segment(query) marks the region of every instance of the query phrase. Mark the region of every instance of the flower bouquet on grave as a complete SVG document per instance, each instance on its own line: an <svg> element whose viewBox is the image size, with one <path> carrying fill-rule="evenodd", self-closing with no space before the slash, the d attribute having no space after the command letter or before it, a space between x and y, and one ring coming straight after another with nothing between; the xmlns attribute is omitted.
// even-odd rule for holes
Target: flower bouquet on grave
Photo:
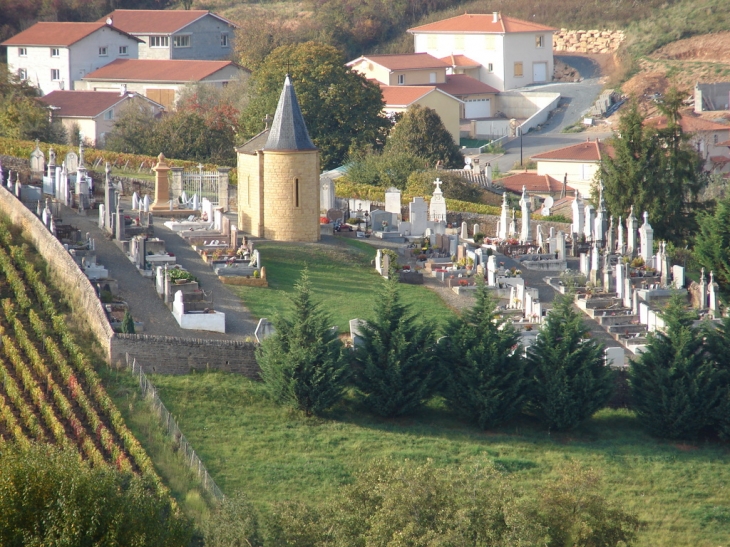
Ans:
<svg viewBox="0 0 730 547"><path fill-rule="evenodd" d="M466 279L460 279L458 282L459 286L465 287L469 285L469 281Z"/></svg>

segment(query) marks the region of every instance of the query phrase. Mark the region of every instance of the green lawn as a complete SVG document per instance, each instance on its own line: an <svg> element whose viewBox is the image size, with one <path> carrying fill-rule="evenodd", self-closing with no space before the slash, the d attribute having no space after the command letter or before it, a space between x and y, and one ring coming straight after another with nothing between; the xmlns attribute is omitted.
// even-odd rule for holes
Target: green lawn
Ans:
<svg viewBox="0 0 730 547"><path fill-rule="evenodd" d="M306 264L309 269L314 294L342 332L349 333L349 320L355 318L368 318L372 316L374 297L383 280L370 264L376 253L376 249L364 242L342 237L328 238L336 243L300 244L268 242L257 243L256 248L260 251L269 284L269 288L240 287L238 292L245 305L256 318L271 317L288 309L288 297ZM441 324L454 315L437 294L423 286L401 285L404 303L412 304L412 310L420 318Z"/></svg>
<svg viewBox="0 0 730 547"><path fill-rule="evenodd" d="M358 410L353 402L344 403L326 419L306 418L273 405L265 398L261 385L238 375L222 373L201 373L184 376L153 376L162 398L224 492L244 490L261 509L276 500L293 499L316 503L331 495L357 471L379 457L419 460L432 458L440 465L457 465L477 456L486 456L502 466L520 488L531 489L550 476L554 466L571 458L604 471L604 493L627 509L637 512L644 524L638 545L704 546L730 545L730 469L727 446L710 444L694 446L658 441L642 433L632 413L621 410L604 410L582 429L567 435L548 434L527 419L488 434L457 421L436 401L418 416L392 421L377 419Z"/></svg>

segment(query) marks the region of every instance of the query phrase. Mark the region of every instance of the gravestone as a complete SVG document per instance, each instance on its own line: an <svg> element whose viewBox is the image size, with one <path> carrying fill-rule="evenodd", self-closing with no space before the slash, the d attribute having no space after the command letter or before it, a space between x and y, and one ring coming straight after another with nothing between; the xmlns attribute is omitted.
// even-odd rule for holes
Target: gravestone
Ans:
<svg viewBox="0 0 730 547"><path fill-rule="evenodd" d="M640 256L644 259L645 265L650 266L651 265L653 249L653 229L649 223L648 218L648 212L644 212L644 222L639 230L641 241L641 247Z"/></svg>
<svg viewBox="0 0 730 547"><path fill-rule="evenodd" d="M75 152L71 151L66 154L65 161L66 169L68 174L73 174L77 173L79 164L78 156Z"/></svg>
<svg viewBox="0 0 730 547"><path fill-rule="evenodd" d="M254 334L258 342L261 343L265 339L275 333L275 330L272 323L266 318L261 318L259 321Z"/></svg>
<svg viewBox="0 0 730 547"><path fill-rule="evenodd" d="M512 213L511 218L508 229L508 237L510 238L514 238L517 232L516 214L514 209L512 209Z"/></svg>
<svg viewBox="0 0 730 547"><path fill-rule="evenodd" d="M477 235L476 234L480 233L480 225L478 224L474 224L472 233L473 237Z"/></svg>
<svg viewBox="0 0 730 547"><path fill-rule="evenodd" d="M614 347L610 347L605 349L605 362L606 366L623 367L625 364L625 352L624 348Z"/></svg>
<svg viewBox="0 0 730 547"><path fill-rule="evenodd" d="M709 309L713 316L714 317L718 317L719 307L719 288L718 284L714 280L714 274L711 270L710 275L708 289L708 293Z"/></svg>
<svg viewBox="0 0 730 547"><path fill-rule="evenodd" d="M100 229L104 229L105 227L105 205L100 203L99 208L99 214L98 225Z"/></svg>
<svg viewBox="0 0 730 547"><path fill-rule="evenodd" d="M531 205L529 196L524 185L523 184L522 195L520 200L521 214L522 213L520 239L521 243L527 244L532 242L532 235L530 229L530 223Z"/></svg>
<svg viewBox="0 0 730 547"><path fill-rule="evenodd" d="M616 242L615 244L614 227L614 217L610 215L610 220L607 231L606 236L606 247L610 254L615 251Z"/></svg>
<svg viewBox="0 0 730 547"><path fill-rule="evenodd" d="M356 347L362 345L363 328L367 323L366 321L361 319L356 318L349 321L350 333L353 345Z"/></svg>
<svg viewBox="0 0 730 547"><path fill-rule="evenodd" d="M593 239L593 232L595 225L596 212L592 205L588 204L585 204L584 209L584 234L587 239Z"/></svg>
<svg viewBox="0 0 730 547"><path fill-rule="evenodd" d="M675 265L671 267L672 273L673 284L675 288L679 289L684 288L685 284L685 268L679 265Z"/></svg>
<svg viewBox="0 0 730 547"><path fill-rule="evenodd" d="M140 206L140 201L138 193L135 191L132 196L132 210L139 210Z"/></svg>
<svg viewBox="0 0 730 547"><path fill-rule="evenodd" d="M627 219L627 242L626 253L630 256L634 254L637 250L637 229L638 229L636 217L634 215L633 206L632 204L630 211L629 217Z"/></svg>
<svg viewBox="0 0 730 547"><path fill-rule="evenodd" d="M125 229L125 225L124 216L123 212L124 210L120 208L117 202L117 208L115 214L115 237L118 241L122 241L126 239Z"/></svg>
<svg viewBox="0 0 730 547"><path fill-rule="evenodd" d="M320 211L326 211L335 207L335 182L328 177L320 177Z"/></svg>
<svg viewBox="0 0 730 547"><path fill-rule="evenodd" d="M431 200L429 210L429 221L435 222L446 221L447 214L446 203L442 192L440 186L442 183L438 177L434 182L435 188Z"/></svg>
<svg viewBox="0 0 730 547"><path fill-rule="evenodd" d="M496 258L494 255L490 255L487 259L487 284L492 287L496 286L496 270L497 272Z"/></svg>
<svg viewBox="0 0 730 547"><path fill-rule="evenodd" d="M584 233L583 219L585 214L585 206L583 203L583 199L580 194L580 192L576 192L573 202L570 207L573 214L573 235L574 240L577 234L578 237Z"/></svg>
<svg viewBox="0 0 730 547"><path fill-rule="evenodd" d="M498 232L497 236L500 240L504 240L508 238L509 222L508 216L509 212L508 199L506 191L503 194L503 199L499 223L498 224Z"/></svg>
<svg viewBox="0 0 730 547"><path fill-rule="evenodd" d="M409 205L409 215L411 226L411 235L416 236L420 236L424 233L427 226L428 214L428 205L422 197L414 197L412 202Z"/></svg>
<svg viewBox="0 0 730 547"><path fill-rule="evenodd" d="M625 287L624 286L624 278L625 280L624 270L625 266L620 260L615 269L614 274L615 278L614 280L617 299L618 298L622 299L624 294Z"/></svg>
<svg viewBox="0 0 730 547"><path fill-rule="evenodd" d="M555 247L554 252L556 252L559 260L567 260L566 252L566 248L565 235L562 231L558 231L557 235L555 237ZM551 253L553 250L551 247Z"/></svg>
<svg viewBox="0 0 730 547"><path fill-rule="evenodd" d="M394 187L392 187L385 191L385 211L398 215L402 214L401 213L401 191Z"/></svg>
<svg viewBox="0 0 730 547"><path fill-rule="evenodd" d="M461 223L460 238L464 240L468 239L469 236L468 231L468 225L465 221Z"/></svg>
<svg viewBox="0 0 730 547"><path fill-rule="evenodd" d="M30 156L30 165L32 174L37 177L42 176L45 172L45 156L43 152L39 146L39 140L36 140L36 145Z"/></svg>
<svg viewBox="0 0 730 547"><path fill-rule="evenodd" d="M617 236L618 240L617 245L617 250L618 254L623 255L625 251L624 246L625 248L624 237L624 232L622 218L620 215L619 217L617 229Z"/></svg>
<svg viewBox="0 0 730 547"><path fill-rule="evenodd" d="M579 268L581 273L587 277L590 272L590 259L589 255L585 253L580 253L580 264Z"/></svg>

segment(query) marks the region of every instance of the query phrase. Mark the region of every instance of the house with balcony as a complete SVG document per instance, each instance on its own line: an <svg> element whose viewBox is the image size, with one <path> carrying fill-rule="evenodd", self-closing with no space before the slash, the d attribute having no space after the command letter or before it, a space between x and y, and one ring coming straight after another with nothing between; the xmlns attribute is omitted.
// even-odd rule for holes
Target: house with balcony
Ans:
<svg viewBox="0 0 730 547"><path fill-rule="evenodd" d="M228 20L207 10L137 10L117 9L102 19L140 40L138 59L177 60L228 60L232 57L235 24Z"/></svg>
<svg viewBox="0 0 730 547"><path fill-rule="evenodd" d="M476 77L480 81L500 91L520 88L533 84L551 81L554 69L553 56L553 34L557 29L536 23L502 15L498 11L491 14L466 14L408 29L414 38L414 48L417 53L427 53L451 65L450 71L455 74L462 73Z"/></svg>
<svg viewBox="0 0 730 547"><path fill-rule="evenodd" d="M135 59L138 54L139 39L105 22L87 23L52 22L39 22L0 44L7 47L7 57L9 70L38 88L45 94L58 90L71 90L75 81L117 59Z"/></svg>

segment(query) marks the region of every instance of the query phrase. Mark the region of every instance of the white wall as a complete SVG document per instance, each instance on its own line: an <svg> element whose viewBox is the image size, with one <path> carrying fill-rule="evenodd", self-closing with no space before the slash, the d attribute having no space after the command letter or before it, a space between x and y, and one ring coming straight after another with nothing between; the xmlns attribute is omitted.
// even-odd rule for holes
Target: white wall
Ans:
<svg viewBox="0 0 730 547"><path fill-rule="evenodd" d="M16 75L21 68L26 70L28 81L32 84L40 88L44 95L59 89L70 89L69 52L68 48L59 48L59 57L51 57L51 47L44 46L40 47L23 46L27 52L27 56L21 58L18 54L19 46L7 46L8 69ZM51 69L58 69L60 73L60 81L51 81Z"/></svg>
<svg viewBox="0 0 730 547"><path fill-rule="evenodd" d="M104 27L76 43L70 49L70 77L73 82L81 79L87 74L100 68L119 58L134 59L138 57L138 42L109 28ZM119 56L119 46L127 46L127 55ZM107 56L99 56L99 47L107 47Z"/></svg>
<svg viewBox="0 0 730 547"><path fill-rule="evenodd" d="M547 63L547 81L552 81L553 69L552 32L531 33L512 33L505 35L504 55L505 89L512 89L522 87L534 83L533 76L533 63L542 62ZM521 61L523 65L523 77L514 77L514 63ZM536 37L539 35L543 36L543 48L536 48Z"/></svg>
<svg viewBox="0 0 730 547"><path fill-rule="evenodd" d="M599 169L599 162L563 161L555 161L537 160L537 175L548 175L562 182L567 172L567 177L568 185L579 191L584 196L590 196L591 188L593 184L595 174Z"/></svg>

